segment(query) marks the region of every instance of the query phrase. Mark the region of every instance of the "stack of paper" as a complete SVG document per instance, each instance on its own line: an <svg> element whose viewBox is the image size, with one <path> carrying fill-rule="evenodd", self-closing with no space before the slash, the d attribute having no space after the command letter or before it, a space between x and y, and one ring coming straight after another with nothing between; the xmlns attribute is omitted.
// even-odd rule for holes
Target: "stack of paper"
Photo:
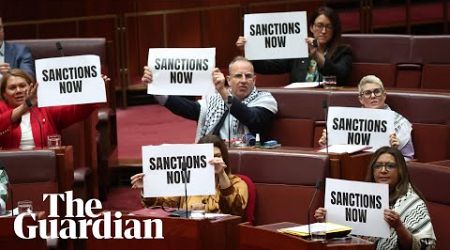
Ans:
<svg viewBox="0 0 450 250"><path fill-rule="evenodd" d="M285 88L314 88L319 86L319 82L294 82L296 83L292 83L284 87Z"/></svg>
<svg viewBox="0 0 450 250"><path fill-rule="evenodd" d="M335 237L341 237L347 235L352 229L352 228L342 225L326 222L328 223L318 223L310 224L310 230L312 233L315 232L326 232L327 236L328 239L330 237L328 236ZM279 229L278 231L280 232L304 237L305 236L309 236L309 229L308 225L304 225L302 226L298 226L286 228Z"/></svg>

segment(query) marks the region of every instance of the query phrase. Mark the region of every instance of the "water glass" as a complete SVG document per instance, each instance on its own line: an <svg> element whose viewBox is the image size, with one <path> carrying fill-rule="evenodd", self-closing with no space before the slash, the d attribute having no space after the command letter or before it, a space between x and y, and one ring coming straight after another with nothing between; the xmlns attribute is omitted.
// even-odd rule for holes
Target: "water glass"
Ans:
<svg viewBox="0 0 450 250"><path fill-rule="evenodd" d="M33 210L32 201L28 200L21 200L23 201L18 201L18 210L19 214L22 213L27 213L29 214L33 212Z"/></svg>
<svg viewBox="0 0 450 250"><path fill-rule="evenodd" d="M53 149L61 147L61 136L59 134L55 134L53 135L48 135L47 140L47 144L49 149Z"/></svg>
<svg viewBox="0 0 450 250"><path fill-rule="evenodd" d="M325 89L332 89L336 88L337 84L336 80L336 76L323 76L323 85Z"/></svg>
<svg viewBox="0 0 450 250"><path fill-rule="evenodd" d="M206 204L200 203L194 203L196 204L191 204L190 209L191 211L190 218L195 219L201 219L205 218Z"/></svg>

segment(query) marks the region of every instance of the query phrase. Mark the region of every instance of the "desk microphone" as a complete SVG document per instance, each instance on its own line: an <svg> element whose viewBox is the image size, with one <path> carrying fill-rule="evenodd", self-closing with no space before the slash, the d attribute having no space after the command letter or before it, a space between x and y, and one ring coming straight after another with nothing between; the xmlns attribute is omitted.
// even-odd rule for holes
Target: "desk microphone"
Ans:
<svg viewBox="0 0 450 250"><path fill-rule="evenodd" d="M227 116L229 116L228 119L229 117L228 123L229 127L228 132L228 148L231 148L231 132L232 128L231 117L231 113L232 99L233 99L232 95L228 95L226 105L228 108L228 112Z"/></svg>
<svg viewBox="0 0 450 250"><path fill-rule="evenodd" d="M184 177L184 182L185 200L185 207L186 205L185 212L185 218L189 218L188 202L187 187L187 181L186 183L187 177L187 165L186 161L183 161L182 164L182 174L183 174L185 178Z"/></svg>
<svg viewBox="0 0 450 250"><path fill-rule="evenodd" d="M64 54L63 47L60 41L57 41L55 45L56 45L57 51L59 52L61 57L62 57L66 56Z"/></svg>
<svg viewBox="0 0 450 250"><path fill-rule="evenodd" d="M313 202L314 200L315 202L315 197L317 193L317 192L321 187L323 183L323 180L319 180L316 182L315 189L314 193L310 201L308 208L307 223L308 221L308 232L310 241L312 239L311 234L311 226L310 215Z"/></svg>
<svg viewBox="0 0 450 250"><path fill-rule="evenodd" d="M326 148L326 152L327 156L329 154L328 150L329 146L328 141L328 132L327 121L328 117L327 119L328 113L328 103L326 99L325 98L322 102L322 107L324 111L325 119L325 130L326 136L325 140Z"/></svg>

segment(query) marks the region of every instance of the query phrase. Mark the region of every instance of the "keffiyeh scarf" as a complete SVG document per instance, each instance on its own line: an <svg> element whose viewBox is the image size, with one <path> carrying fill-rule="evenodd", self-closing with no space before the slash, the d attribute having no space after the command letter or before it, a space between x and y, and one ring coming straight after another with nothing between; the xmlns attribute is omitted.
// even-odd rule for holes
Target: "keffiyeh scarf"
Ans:
<svg viewBox="0 0 450 250"><path fill-rule="evenodd" d="M398 113L394 111L395 115L394 122L394 126L395 132L399 141L399 145L398 148L401 149L411 140L412 124L404 117ZM385 105L384 109L386 110L390 110L392 111L388 105Z"/></svg>
<svg viewBox="0 0 450 250"><path fill-rule="evenodd" d="M217 124L220 120L222 116L228 112L229 107L225 103L220 94L216 94L214 95L206 96L201 100L199 102L201 107L196 136L196 141L203 136L212 132ZM249 107L255 107L255 106L267 108L269 110L275 113L277 111L276 102L274 102L274 98L272 96L269 92L261 91L256 90L254 87L250 94L243 100L241 102ZM238 133L238 129L244 126L233 116L231 116L231 135L234 139ZM222 126L228 128L228 122L225 122ZM241 128L246 130L242 132L248 132L248 128Z"/></svg>
<svg viewBox="0 0 450 250"><path fill-rule="evenodd" d="M404 225L420 243L420 249L431 249L436 245L436 240L428 211L425 202L416 194L411 186L409 186L408 192L396 201L392 209L398 213ZM377 250L399 249L398 246L398 238L395 230L391 229L391 233L388 239L380 239L377 243Z"/></svg>

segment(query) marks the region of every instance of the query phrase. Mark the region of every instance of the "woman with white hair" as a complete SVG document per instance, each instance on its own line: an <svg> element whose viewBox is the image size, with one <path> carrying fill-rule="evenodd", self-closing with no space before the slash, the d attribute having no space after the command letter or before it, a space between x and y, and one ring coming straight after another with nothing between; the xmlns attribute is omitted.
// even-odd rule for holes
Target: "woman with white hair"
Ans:
<svg viewBox="0 0 450 250"><path fill-rule="evenodd" d="M359 100L363 108L369 108L391 110L389 106L385 103L387 95L387 93L381 80L374 75L367 75L361 79L358 86L359 96ZM396 112L394 123L395 132L390 135L390 145L393 147L398 148L406 159L412 159L414 156L414 149L411 136L412 129L412 125L406 118ZM326 132L324 130L318 144L324 146L326 143Z"/></svg>

